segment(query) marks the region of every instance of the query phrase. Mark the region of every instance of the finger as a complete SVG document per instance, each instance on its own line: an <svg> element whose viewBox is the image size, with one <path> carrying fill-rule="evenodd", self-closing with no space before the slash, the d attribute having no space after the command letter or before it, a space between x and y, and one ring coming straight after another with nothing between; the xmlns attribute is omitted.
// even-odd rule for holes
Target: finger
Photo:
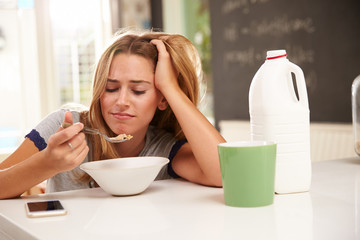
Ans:
<svg viewBox="0 0 360 240"><path fill-rule="evenodd" d="M64 119L64 120L61 126L62 128L66 128L72 125L73 123L73 117L71 113L72 112L67 112L69 111L65 112Z"/></svg>
<svg viewBox="0 0 360 240"><path fill-rule="evenodd" d="M72 112L67 111L66 113L65 111L64 122L72 124L73 122L73 117L71 113Z"/></svg>
<svg viewBox="0 0 360 240"><path fill-rule="evenodd" d="M83 141L76 149L70 150L69 151L69 146L65 146L65 143L63 146L65 149L61 151L62 158L61 161L62 166L58 169L62 172L71 170L78 166L86 157L89 151L89 147L87 145L86 141Z"/></svg>
<svg viewBox="0 0 360 240"><path fill-rule="evenodd" d="M67 145L64 147L72 150L77 149L83 142L87 142L85 140L85 135L84 133L80 133L76 135L72 138L63 143L63 145Z"/></svg>
<svg viewBox="0 0 360 240"><path fill-rule="evenodd" d="M75 157L74 158L75 161L77 166L83 162L83 161L86 157L89 151L89 148L85 142L84 146L78 149L78 152L74 153Z"/></svg>
<svg viewBox="0 0 360 240"><path fill-rule="evenodd" d="M165 45L163 41L158 39L154 39L149 42L156 46L157 49L159 53L160 54L168 53L167 52Z"/></svg>
<svg viewBox="0 0 360 240"><path fill-rule="evenodd" d="M88 147L88 146L86 141L83 141L75 150L74 152L75 156L79 155L80 153L89 148Z"/></svg>
<svg viewBox="0 0 360 240"><path fill-rule="evenodd" d="M73 117L71 113L72 112L67 111L66 113L65 111L64 119L60 127L57 131L58 132L72 125L73 123Z"/></svg>
<svg viewBox="0 0 360 240"><path fill-rule="evenodd" d="M63 144L67 144L70 148L72 150L74 150L74 148L72 144L71 145L70 141L68 141Z"/></svg>
<svg viewBox="0 0 360 240"><path fill-rule="evenodd" d="M75 167L79 165L85 158L87 155L89 151L89 148L86 142L87 141L83 141L80 146L79 145L76 149L72 150L71 155L70 155L72 160L73 158L74 166L72 167Z"/></svg>
<svg viewBox="0 0 360 240"><path fill-rule="evenodd" d="M83 129L84 125L81 123L76 123L65 129L59 128L58 132L57 132L49 138L49 142L48 143L53 146L62 144L71 139L76 135Z"/></svg>

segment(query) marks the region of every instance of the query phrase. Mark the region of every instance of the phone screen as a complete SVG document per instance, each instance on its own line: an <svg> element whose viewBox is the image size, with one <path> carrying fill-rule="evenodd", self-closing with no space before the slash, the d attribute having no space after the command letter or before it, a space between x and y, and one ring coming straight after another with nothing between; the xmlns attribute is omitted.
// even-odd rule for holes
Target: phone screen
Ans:
<svg viewBox="0 0 360 240"><path fill-rule="evenodd" d="M46 201L28 202L26 204L26 208L28 216L31 217L53 216L58 215L65 215L67 211L64 208L59 200L50 200Z"/></svg>

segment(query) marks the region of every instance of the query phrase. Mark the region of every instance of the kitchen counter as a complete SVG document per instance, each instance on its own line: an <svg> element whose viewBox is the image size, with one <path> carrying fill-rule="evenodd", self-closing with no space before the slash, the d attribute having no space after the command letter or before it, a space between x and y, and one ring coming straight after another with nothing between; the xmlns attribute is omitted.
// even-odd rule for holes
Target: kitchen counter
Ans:
<svg viewBox="0 0 360 240"><path fill-rule="evenodd" d="M28 196L17 199L0 200L0 239L125 239L257 239L299 239L303 240L310 239L338 239L360 239L360 158L345 159L312 163L313 171L312 186L310 192L284 195L275 195L274 205L256 208L238 208L225 206L222 188L214 188L202 186L181 180L165 180L153 182L147 190L140 195L124 197L115 197L107 194L101 188ZM60 199L64 207L68 210L68 214L64 216L37 218L27 218L24 205L26 201L46 200L44 199Z"/></svg>

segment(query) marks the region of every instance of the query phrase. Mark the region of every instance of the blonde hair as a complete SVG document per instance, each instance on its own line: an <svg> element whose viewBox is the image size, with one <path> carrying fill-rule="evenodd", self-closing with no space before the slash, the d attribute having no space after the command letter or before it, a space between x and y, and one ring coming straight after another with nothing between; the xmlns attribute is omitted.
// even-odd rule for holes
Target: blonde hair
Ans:
<svg viewBox="0 0 360 240"><path fill-rule="evenodd" d="M101 113L100 98L104 92L108 76L111 63L114 56L120 53L134 54L151 60L156 67L158 59L158 52L156 48L150 41L154 39L159 39L163 41L169 54L170 54L174 68L178 74L178 84L182 90L196 106L199 100L199 85L202 75L200 58L196 49L192 43L186 37L176 34L168 34L160 32L149 32L121 31L116 34L112 43L103 53L98 62L93 79L93 92L91 104L89 110L81 113L80 119L85 125L99 130L106 133L110 136L116 136L107 125ZM171 108L167 107L164 111L157 110L150 124L167 131L171 133L178 139L184 139L185 137L179 124ZM109 159L119 157L114 146L98 136L88 135L88 140L93 147L90 152L93 161L104 159Z"/></svg>

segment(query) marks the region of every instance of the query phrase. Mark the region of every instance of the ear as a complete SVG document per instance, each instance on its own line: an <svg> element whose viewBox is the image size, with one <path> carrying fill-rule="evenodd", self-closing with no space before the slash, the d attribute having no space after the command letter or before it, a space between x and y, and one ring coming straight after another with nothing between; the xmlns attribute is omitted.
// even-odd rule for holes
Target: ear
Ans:
<svg viewBox="0 0 360 240"><path fill-rule="evenodd" d="M158 109L162 111L166 109L168 107L168 103L166 99L164 99L166 98L162 96L161 99L158 104Z"/></svg>

